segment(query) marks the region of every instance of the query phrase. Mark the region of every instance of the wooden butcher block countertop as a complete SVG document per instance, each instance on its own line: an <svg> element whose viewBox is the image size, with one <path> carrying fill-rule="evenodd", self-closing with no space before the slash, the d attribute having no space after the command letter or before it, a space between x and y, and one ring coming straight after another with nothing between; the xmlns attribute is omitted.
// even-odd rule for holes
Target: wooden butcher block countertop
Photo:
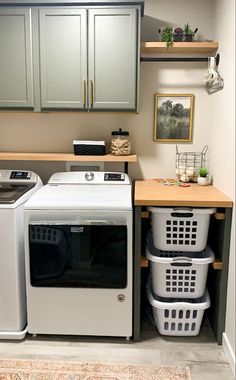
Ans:
<svg viewBox="0 0 236 380"><path fill-rule="evenodd" d="M158 180L154 179L150 180L135 181L134 204L136 206L181 206L204 207L218 207L231 208L233 204L232 200L226 196L215 187L211 185L207 186L201 186L195 183L191 183L189 187L181 187L176 184L172 185L166 185Z"/></svg>

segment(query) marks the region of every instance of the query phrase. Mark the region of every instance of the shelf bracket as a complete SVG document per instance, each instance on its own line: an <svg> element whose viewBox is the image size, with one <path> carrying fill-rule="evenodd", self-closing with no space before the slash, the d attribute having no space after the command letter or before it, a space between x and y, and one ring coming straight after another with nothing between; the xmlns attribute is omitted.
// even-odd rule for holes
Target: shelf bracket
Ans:
<svg viewBox="0 0 236 380"><path fill-rule="evenodd" d="M213 215L215 219L220 220L225 220L225 213L221 212L215 212Z"/></svg>
<svg viewBox="0 0 236 380"><path fill-rule="evenodd" d="M142 57L140 58L141 62L208 62L208 57Z"/></svg>
<svg viewBox="0 0 236 380"><path fill-rule="evenodd" d="M223 269L223 265L222 261L218 258L216 258L214 262L213 261L212 265L214 269L215 270L221 270Z"/></svg>
<svg viewBox="0 0 236 380"><path fill-rule="evenodd" d="M141 56L140 59L141 62L208 62L209 58L207 57L165 57L149 57ZM220 54L218 53L215 57L215 63L217 67L219 64L220 58Z"/></svg>

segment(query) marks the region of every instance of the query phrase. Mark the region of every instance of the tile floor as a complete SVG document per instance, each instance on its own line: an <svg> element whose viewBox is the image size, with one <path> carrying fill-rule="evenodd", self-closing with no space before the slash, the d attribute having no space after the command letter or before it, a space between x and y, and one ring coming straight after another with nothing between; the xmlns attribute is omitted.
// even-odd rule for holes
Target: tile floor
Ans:
<svg viewBox="0 0 236 380"><path fill-rule="evenodd" d="M185 366L189 366L191 372L192 380L233 380L234 378L224 355L222 347L217 345L215 339L206 319L198 337L165 337L158 334L155 328L146 317L142 322L141 337L141 342L125 341L127 340L119 338L101 338L61 336L39 336L35 337L29 336L21 342L0 341L0 358L33 358L59 360L101 362L105 363L154 364Z"/></svg>

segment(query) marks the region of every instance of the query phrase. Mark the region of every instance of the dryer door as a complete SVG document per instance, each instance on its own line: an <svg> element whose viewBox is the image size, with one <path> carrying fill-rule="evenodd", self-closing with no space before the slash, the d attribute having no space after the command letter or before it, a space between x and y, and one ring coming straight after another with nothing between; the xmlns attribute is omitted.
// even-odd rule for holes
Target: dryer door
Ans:
<svg viewBox="0 0 236 380"><path fill-rule="evenodd" d="M45 224L33 223L29 225L29 248L31 285L39 287L60 287L91 288L125 288L127 285L127 226L123 220L111 221L101 220L84 220L79 223L50 223Z"/></svg>

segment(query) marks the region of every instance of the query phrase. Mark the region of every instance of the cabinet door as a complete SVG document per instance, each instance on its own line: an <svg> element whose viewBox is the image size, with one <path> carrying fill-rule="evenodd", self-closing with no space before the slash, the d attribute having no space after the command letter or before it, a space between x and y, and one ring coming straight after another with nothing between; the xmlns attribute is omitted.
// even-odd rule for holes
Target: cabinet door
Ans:
<svg viewBox="0 0 236 380"><path fill-rule="evenodd" d="M89 38L88 42L89 72L89 103L91 109L135 110L136 106L137 80L137 9L111 9L95 9L89 10L89 30L88 34Z"/></svg>
<svg viewBox="0 0 236 380"><path fill-rule="evenodd" d="M33 107L32 52L31 19L31 9L19 8L18 9L12 8L0 8L0 107L6 108L7 107L23 107L28 108Z"/></svg>
<svg viewBox="0 0 236 380"><path fill-rule="evenodd" d="M86 13L86 9L49 9L40 9L40 65L41 87L41 108L50 108L73 109L86 108L87 54L87 36Z"/></svg>

